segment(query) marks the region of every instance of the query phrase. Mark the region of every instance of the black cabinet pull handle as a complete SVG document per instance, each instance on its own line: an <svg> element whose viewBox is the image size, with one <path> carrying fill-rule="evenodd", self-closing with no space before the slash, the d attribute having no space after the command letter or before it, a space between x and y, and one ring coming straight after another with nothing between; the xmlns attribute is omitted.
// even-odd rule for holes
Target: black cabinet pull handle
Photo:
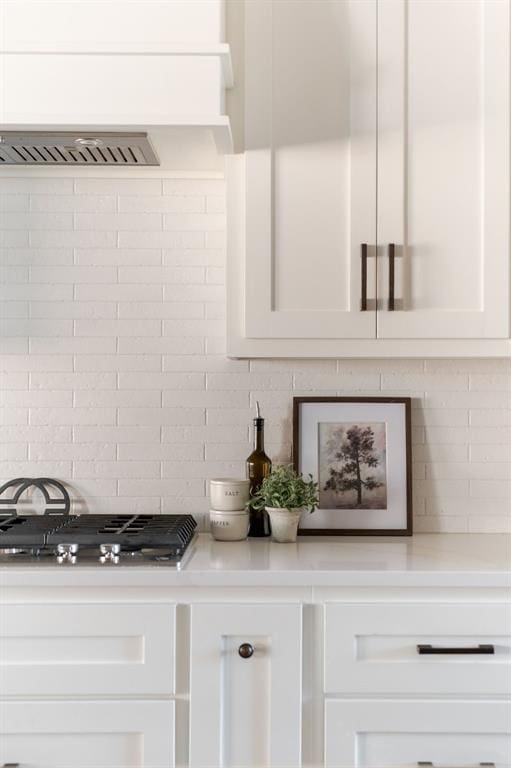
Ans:
<svg viewBox="0 0 511 768"><path fill-rule="evenodd" d="M476 646L456 647L452 647L434 646L426 644L419 644L417 647L417 651L419 655L495 655L495 647L491 644L480 644Z"/></svg>
<svg viewBox="0 0 511 768"><path fill-rule="evenodd" d="M395 311L395 244L392 243L388 245L389 272L388 307L388 311Z"/></svg>
<svg viewBox="0 0 511 768"><path fill-rule="evenodd" d="M435 766L435 764L431 762L423 762L421 761L416 764L421 768L442 768L439 766ZM495 768L495 763L491 762L483 762L478 765L482 767Z"/></svg>
<svg viewBox="0 0 511 768"><path fill-rule="evenodd" d="M360 311L367 311L367 269L368 247L366 243L362 243L361 246L361 294Z"/></svg>
<svg viewBox="0 0 511 768"><path fill-rule="evenodd" d="M249 643L242 643L239 647L238 652L240 657L244 659L251 658L254 652L253 646Z"/></svg>

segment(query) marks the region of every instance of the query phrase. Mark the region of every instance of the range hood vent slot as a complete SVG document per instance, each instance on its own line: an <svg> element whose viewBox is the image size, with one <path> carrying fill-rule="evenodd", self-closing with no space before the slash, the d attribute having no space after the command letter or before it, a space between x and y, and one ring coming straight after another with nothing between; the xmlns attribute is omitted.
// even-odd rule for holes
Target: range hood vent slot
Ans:
<svg viewBox="0 0 511 768"><path fill-rule="evenodd" d="M95 133L91 135L83 135L73 132L58 132L54 133L36 132L2 132L0 136L0 165L35 165L100 166L156 166L160 164L146 133Z"/></svg>

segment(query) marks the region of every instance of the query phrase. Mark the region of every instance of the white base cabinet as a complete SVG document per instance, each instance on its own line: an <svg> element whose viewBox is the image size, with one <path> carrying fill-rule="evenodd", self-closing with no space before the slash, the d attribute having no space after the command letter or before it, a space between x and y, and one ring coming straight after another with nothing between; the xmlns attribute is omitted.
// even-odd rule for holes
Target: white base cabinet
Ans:
<svg viewBox="0 0 511 768"><path fill-rule="evenodd" d="M301 764L302 632L301 605L244 605L205 604L191 606L190 762L191 768L240 768L244 766L271 766L275 768L298 768Z"/></svg>
<svg viewBox="0 0 511 768"><path fill-rule="evenodd" d="M322 554L299 573L301 584L293 583L293 569L284 567L303 545L271 545L282 559L274 570L264 568L264 549L242 543L254 558L254 570L230 560L231 569L222 571L218 564L236 554L235 545L219 543L209 568L171 573L151 569L42 571L39 584L32 573L14 572L0 590L0 765L17 764L22 768L327 768L426 768L474 768L484 763L511 768L511 605L508 574L499 585L478 586L469 570L461 572L455 586L436 573L428 585L423 559L414 565L412 554L406 568L422 583L400 587L401 574L396 570L393 585L383 586L381 561L362 572L362 583L354 586L356 554L351 554L351 541L341 545L350 551L345 586L337 585L343 562ZM323 573L328 584L306 586Z"/></svg>
<svg viewBox="0 0 511 768"><path fill-rule="evenodd" d="M11 765L23 768L174 768L174 703L169 701L47 701L29 701L17 700L0 703L0 765Z"/></svg>
<svg viewBox="0 0 511 768"><path fill-rule="evenodd" d="M418 768L422 762L427 766L461 766L471 768L481 765L509 766L511 759L511 715L509 703L500 701L473 702L467 701L389 701L357 700L353 701L328 701L326 705L325 754L325 768Z"/></svg>

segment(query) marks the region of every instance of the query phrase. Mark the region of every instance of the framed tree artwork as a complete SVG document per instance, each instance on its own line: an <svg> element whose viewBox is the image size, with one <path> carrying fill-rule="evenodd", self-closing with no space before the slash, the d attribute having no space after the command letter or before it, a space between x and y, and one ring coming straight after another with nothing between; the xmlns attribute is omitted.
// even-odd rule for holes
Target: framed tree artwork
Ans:
<svg viewBox="0 0 511 768"><path fill-rule="evenodd" d="M412 535L411 424L411 399L392 397L295 397L293 403L293 452L295 469L305 475L312 475L319 485L319 506L313 514L302 516L299 533L303 535Z"/></svg>

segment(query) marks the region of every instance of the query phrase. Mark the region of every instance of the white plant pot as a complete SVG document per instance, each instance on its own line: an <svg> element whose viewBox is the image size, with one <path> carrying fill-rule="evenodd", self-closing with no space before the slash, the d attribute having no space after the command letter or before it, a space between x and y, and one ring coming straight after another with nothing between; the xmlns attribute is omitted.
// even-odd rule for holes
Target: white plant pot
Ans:
<svg viewBox="0 0 511 768"><path fill-rule="evenodd" d="M303 508L294 508L290 509L284 508L275 508L267 507L266 510L270 518L272 537L275 542L284 543L289 543L296 542L297 538L297 531L300 518L303 512Z"/></svg>

